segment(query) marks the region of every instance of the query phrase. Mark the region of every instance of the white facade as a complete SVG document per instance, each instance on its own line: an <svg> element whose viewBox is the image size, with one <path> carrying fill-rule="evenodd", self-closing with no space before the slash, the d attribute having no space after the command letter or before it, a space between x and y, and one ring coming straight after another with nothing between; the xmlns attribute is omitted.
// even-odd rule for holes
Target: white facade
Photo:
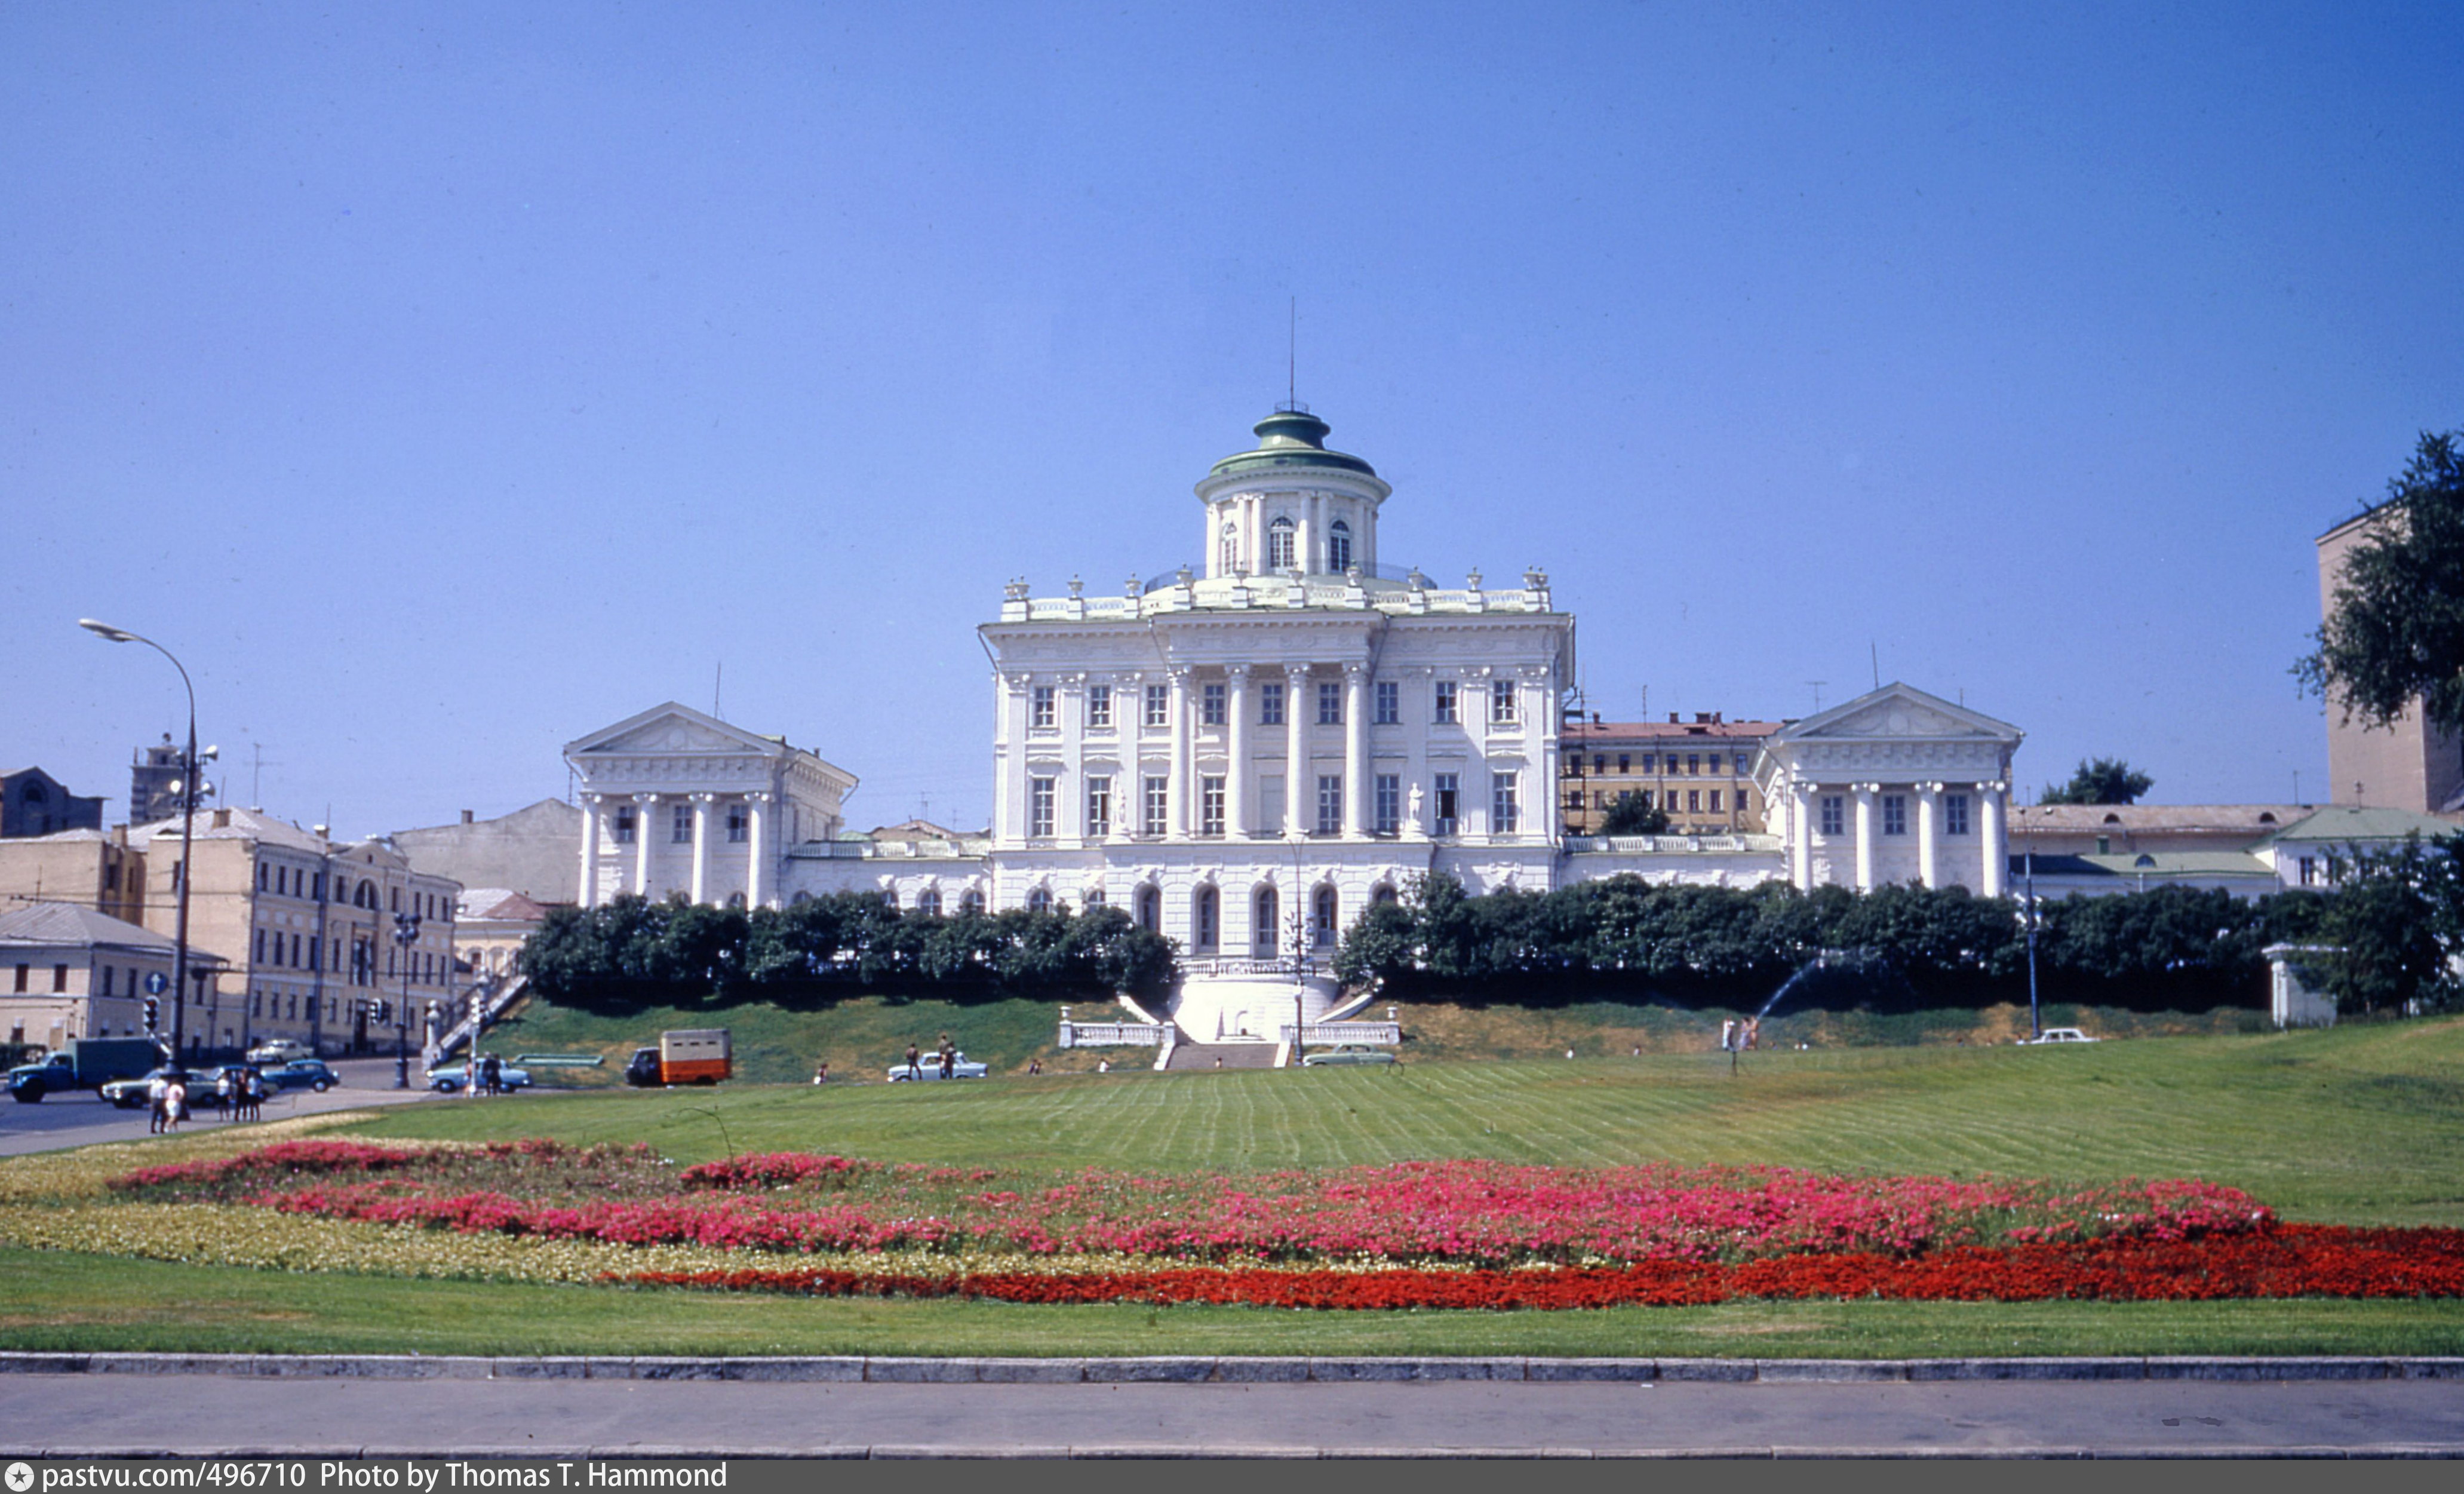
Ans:
<svg viewBox="0 0 2464 1494"><path fill-rule="evenodd" d="M670 702L567 745L563 754L578 775L583 817L579 867L580 905L592 907L628 891L657 901L679 892L694 903L757 906L780 903L784 848L806 839L828 841L842 830L841 803L857 783L855 776L780 739L757 735Z"/></svg>
<svg viewBox="0 0 2464 1494"><path fill-rule="evenodd" d="M2023 734L2017 728L1898 682L1787 725L1767 740L1756 773L1794 886L1844 884L1861 891L1914 881L1927 887L1962 885L1987 898L2007 895L2010 764Z"/></svg>

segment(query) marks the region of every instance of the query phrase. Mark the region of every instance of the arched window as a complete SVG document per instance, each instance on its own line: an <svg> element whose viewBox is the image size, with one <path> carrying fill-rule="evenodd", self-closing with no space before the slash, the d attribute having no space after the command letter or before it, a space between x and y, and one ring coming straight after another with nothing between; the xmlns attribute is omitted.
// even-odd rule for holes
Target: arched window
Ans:
<svg viewBox="0 0 2464 1494"><path fill-rule="evenodd" d="M1237 524L1228 521L1223 525L1219 544L1218 573L1225 575L1235 574L1241 570Z"/></svg>
<svg viewBox="0 0 2464 1494"><path fill-rule="evenodd" d="M1311 941L1320 949L1333 946L1337 913L1337 901L1335 889L1330 885L1320 885L1313 894L1310 918Z"/></svg>
<svg viewBox="0 0 2464 1494"><path fill-rule="evenodd" d="M1390 883L1381 883L1374 889L1372 896L1372 904L1394 904L1399 901L1396 888Z"/></svg>
<svg viewBox="0 0 2464 1494"><path fill-rule="evenodd" d="M1139 888L1134 897L1135 920L1140 927L1151 932L1159 932L1160 896L1157 888L1150 884Z"/></svg>
<svg viewBox="0 0 2464 1494"><path fill-rule="evenodd" d="M1275 518L1269 524L1267 539L1267 569L1274 570L1287 570L1295 568L1295 525L1288 516Z"/></svg>
<svg viewBox="0 0 2464 1494"><path fill-rule="evenodd" d="M915 910L920 914L938 918L942 912L942 903L939 891L936 887L927 887L919 895Z"/></svg>
<svg viewBox="0 0 2464 1494"><path fill-rule="evenodd" d="M893 912L898 910L900 906L900 901L896 888L893 886L883 889L882 900L885 906Z"/></svg>
<svg viewBox="0 0 2464 1494"><path fill-rule="evenodd" d="M1279 896L1276 888L1269 885L1259 888L1253 900L1253 955L1262 958L1271 958L1277 953L1279 947Z"/></svg>
<svg viewBox="0 0 2464 1494"><path fill-rule="evenodd" d="M1040 885L1030 891L1027 898L1026 906L1030 912L1050 912L1053 907L1052 895L1049 888Z"/></svg>
<svg viewBox="0 0 2464 1494"><path fill-rule="evenodd" d="M802 905L811 901L811 896L809 892L804 890L800 890L793 895L790 901L790 906Z"/></svg>
<svg viewBox="0 0 2464 1494"><path fill-rule="evenodd" d="M1352 535L1347 521L1337 520L1331 524L1327 543L1328 571L1339 574L1349 569L1353 562Z"/></svg>
<svg viewBox="0 0 2464 1494"><path fill-rule="evenodd" d="M979 889L970 888L961 894L960 904L961 915L979 916L984 912L984 897Z"/></svg>
<svg viewBox="0 0 2464 1494"><path fill-rule="evenodd" d="M1193 901L1193 948L1201 950L1213 950L1218 947L1220 935L1220 903L1217 889L1212 886L1202 886L1196 890Z"/></svg>

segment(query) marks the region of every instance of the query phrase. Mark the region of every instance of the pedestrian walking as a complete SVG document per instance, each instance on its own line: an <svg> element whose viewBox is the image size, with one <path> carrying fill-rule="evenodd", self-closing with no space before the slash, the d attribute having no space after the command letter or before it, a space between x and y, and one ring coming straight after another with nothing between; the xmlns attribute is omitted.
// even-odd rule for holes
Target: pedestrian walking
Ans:
<svg viewBox="0 0 2464 1494"><path fill-rule="evenodd" d="M819 1085L826 1082L828 1078L828 1061L825 1059L818 1061L811 1081L813 1084Z"/></svg>
<svg viewBox="0 0 2464 1494"><path fill-rule="evenodd" d="M920 1049L912 1039L906 1050L906 1061L907 1075L910 1080L921 1080L920 1059Z"/></svg>
<svg viewBox="0 0 2464 1494"><path fill-rule="evenodd" d="M486 1095L496 1096L502 1092L502 1064L500 1057L493 1053L486 1055L481 1063L481 1078Z"/></svg>
<svg viewBox="0 0 2464 1494"><path fill-rule="evenodd" d="M164 1096L165 1130L175 1130L186 1118L187 1105L187 1088L179 1077L173 1077L165 1082Z"/></svg>

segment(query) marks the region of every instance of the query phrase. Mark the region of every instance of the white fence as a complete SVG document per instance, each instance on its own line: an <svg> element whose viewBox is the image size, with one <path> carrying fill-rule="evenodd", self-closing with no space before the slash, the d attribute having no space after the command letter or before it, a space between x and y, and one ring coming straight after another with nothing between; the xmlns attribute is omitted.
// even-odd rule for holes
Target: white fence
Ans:
<svg viewBox="0 0 2464 1494"><path fill-rule="evenodd" d="M1059 1024L1058 1046L1063 1049L1089 1047L1125 1046L1156 1047L1166 1043L1169 1027L1163 1024L1111 1022L1106 1023L1089 1023L1065 1020Z"/></svg>
<svg viewBox="0 0 2464 1494"><path fill-rule="evenodd" d="M1393 1020L1309 1022L1301 1028L1302 1046L1346 1044L1395 1046L1400 1043L1399 1022ZM1293 1024L1283 1024L1278 1030L1279 1041L1288 1046L1293 1043Z"/></svg>

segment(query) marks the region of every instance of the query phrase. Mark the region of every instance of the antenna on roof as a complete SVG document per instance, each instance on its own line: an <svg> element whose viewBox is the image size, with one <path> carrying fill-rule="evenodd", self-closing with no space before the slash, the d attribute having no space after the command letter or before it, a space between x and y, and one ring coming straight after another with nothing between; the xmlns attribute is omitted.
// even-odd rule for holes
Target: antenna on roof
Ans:
<svg viewBox="0 0 2464 1494"><path fill-rule="evenodd" d="M1872 668L1874 689L1880 689L1878 643L1873 640L1869 639L1869 656Z"/></svg>
<svg viewBox="0 0 2464 1494"><path fill-rule="evenodd" d="M1821 690L1828 680L1816 680L1806 681L1812 687L1814 698L1814 710L1817 715L1821 709Z"/></svg>
<svg viewBox="0 0 2464 1494"><path fill-rule="evenodd" d="M712 714L714 718L723 720L720 708L721 691L723 684L723 660L719 660L715 666L714 689L714 704Z"/></svg>
<svg viewBox="0 0 2464 1494"><path fill-rule="evenodd" d="M1287 410L1297 406L1296 392L1296 295L1289 298L1287 308Z"/></svg>

